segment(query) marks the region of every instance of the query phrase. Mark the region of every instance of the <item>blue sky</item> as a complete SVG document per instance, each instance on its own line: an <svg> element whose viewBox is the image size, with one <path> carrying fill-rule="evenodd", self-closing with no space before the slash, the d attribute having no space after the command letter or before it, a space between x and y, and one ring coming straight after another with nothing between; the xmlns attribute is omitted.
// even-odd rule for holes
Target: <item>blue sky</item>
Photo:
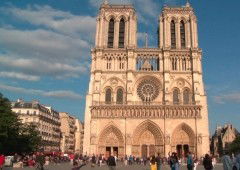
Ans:
<svg viewBox="0 0 240 170"><path fill-rule="evenodd" d="M56 110L68 112L83 120L85 105L85 96L88 90L90 58L90 47L94 45L95 24L95 20L101 0L0 0L0 92L11 100L15 100L21 98L27 101L38 99L41 103L53 106ZM234 0L229 1L223 0L190 0L191 4L194 8L198 19L199 41L200 46L203 50L203 58L204 80L208 97L210 127L211 133L215 129L217 124L222 125L226 123L231 123L240 130L240 71L238 70L240 66L239 52L240 38L239 30L240 26L240 15L239 11L240 1ZM152 46L157 46L157 36L156 36L158 16L164 3L170 5L180 5L185 4L185 0L108 0L113 3L133 3L138 13L139 48L143 43L143 35L146 31L149 35L149 44Z"/></svg>

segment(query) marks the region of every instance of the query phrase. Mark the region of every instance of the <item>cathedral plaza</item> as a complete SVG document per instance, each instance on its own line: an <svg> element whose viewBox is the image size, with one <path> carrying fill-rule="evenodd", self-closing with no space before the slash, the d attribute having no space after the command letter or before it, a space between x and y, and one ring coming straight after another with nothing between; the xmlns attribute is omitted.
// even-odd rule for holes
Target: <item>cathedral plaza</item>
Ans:
<svg viewBox="0 0 240 170"><path fill-rule="evenodd" d="M199 158L210 152L209 141L209 125L208 116L207 97L205 93L202 70L202 50L198 44L198 37L197 20L193 9L188 2L185 6L177 7L171 7L165 6L159 15L158 32L157 38L159 46L156 48L148 48L146 41L146 46L142 48L138 48L137 43L137 15L133 5L121 5L111 4L106 1L101 6L96 21L96 32L95 47L91 49L92 60L89 87L86 99L83 152L85 154L96 154L108 155L113 154L122 159L125 155L132 155L136 157L148 157L159 154L164 157L168 157L169 153L176 152L179 157L184 157L190 152Z"/></svg>

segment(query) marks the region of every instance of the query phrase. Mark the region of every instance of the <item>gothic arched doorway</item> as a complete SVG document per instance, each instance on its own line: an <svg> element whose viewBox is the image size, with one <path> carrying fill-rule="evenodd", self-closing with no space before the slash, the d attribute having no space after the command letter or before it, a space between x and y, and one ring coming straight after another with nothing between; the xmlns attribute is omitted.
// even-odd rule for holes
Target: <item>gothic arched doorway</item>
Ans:
<svg viewBox="0 0 240 170"><path fill-rule="evenodd" d="M149 156L155 155L158 153L163 154L163 136L161 131L157 125L153 122L148 120L138 125L133 134L132 154L135 156L143 157L144 156L148 157Z"/></svg>
<svg viewBox="0 0 240 170"><path fill-rule="evenodd" d="M116 127L112 125L106 127L100 134L98 145L98 150L99 154L103 154L108 157L111 154L115 155L118 157L123 157L124 155L124 139L122 134L120 130Z"/></svg>
<svg viewBox="0 0 240 170"><path fill-rule="evenodd" d="M195 146L195 136L193 131L191 128L191 127L184 123L183 123L178 126L177 126L172 135L172 141L171 145L172 149L172 152L176 152L178 155L178 157L184 157L190 152L194 152Z"/></svg>

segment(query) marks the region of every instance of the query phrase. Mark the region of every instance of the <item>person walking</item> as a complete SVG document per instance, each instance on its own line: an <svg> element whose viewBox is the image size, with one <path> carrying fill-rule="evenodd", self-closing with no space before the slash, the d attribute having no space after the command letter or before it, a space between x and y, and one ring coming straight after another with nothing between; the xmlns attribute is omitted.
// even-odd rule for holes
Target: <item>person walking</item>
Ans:
<svg viewBox="0 0 240 170"><path fill-rule="evenodd" d="M222 158L223 168L225 170L232 170L232 161L229 155L228 156L228 152L225 152Z"/></svg>
<svg viewBox="0 0 240 170"><path fill-rule="evenodd" d="M188 170L192 170L194 165L193 160L191 153L188 153L187 158L187 168Z"/></svg>
<svg viewBox="0 0 240 170"><path fill-rule="evenodd" d="M5 161L5 156L2 154L0 154L0 170L3 170L4 165Z"/></svg>
<svg viewBox="0 0 240 170"><path fill-rule="evenodd" d="M212 170L213 169L212 160L210 156L208 155L210 154L206 154L203 160L203 163L205 170Z"/></svg>
<svg viewBox="0 0 240 170"><path fill-rule="evenodd" d="M44 170L45 158L43 154L44 153L37 153L36 156L36 170Z"/></svg>
<svg viewBox="0 0 240 170"><path fill-rule="evenodd" d="M115 158L111 153L111 157L110 155L107 161L107 164L109 168L109 170L116 170L116 162Z"/></svg>
<svg viewBox="0 0 240 170"><path fill-rule="evenodd" d="M156 159L157 165L157 170L161 170L162 162L162 160L159 153L158 154L158 155Z"/></svg>
<svg viewBox="0 0 240 170"><path fill-rule="evenodd" d="M157 170L157 168L156 159L154 155L151 157L150 163L151 167L151 170Z"/></svg>

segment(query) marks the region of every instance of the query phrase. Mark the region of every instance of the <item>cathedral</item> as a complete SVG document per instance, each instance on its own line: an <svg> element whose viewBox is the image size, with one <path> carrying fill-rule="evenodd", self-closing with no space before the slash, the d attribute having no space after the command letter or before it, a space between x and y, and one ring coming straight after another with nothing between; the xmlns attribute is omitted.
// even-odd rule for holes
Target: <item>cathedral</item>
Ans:
<svg viewBox="0 0 240 170"><path fill-rule="evenodd" d="M92 60L89 86L89 90L86 97L85 122L83 153L88 155L97 154L102 154L106 156L112 154L121 158L125 155L132 155L137 157L150 156L158 154L165 156L172 152L176 152L179 157L183 157L190 152L200 157L209 152L209 132L208 117L207 98L204 88L202 68L202 51L199 47L198 42L197 20L193 9L188 2L185 6L177 7L164 6L159 17L158 30L158 47L154 48L138 48L137 43L137 20L136 11L132 5L113 5L105 1L101 6L96 21L96 32L95 47L91 49Z"/></svg>

